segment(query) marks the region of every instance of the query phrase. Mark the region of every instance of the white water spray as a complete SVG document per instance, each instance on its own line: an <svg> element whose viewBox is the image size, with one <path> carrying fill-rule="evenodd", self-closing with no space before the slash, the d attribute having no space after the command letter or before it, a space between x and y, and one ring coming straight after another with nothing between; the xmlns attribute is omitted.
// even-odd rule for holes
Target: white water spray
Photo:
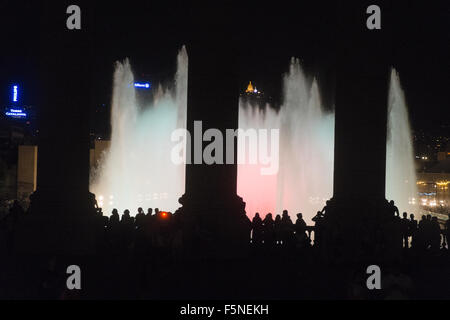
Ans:
<svg viewBox="0 0 450 320"><path fill-rule="evenodd" d="M414 212L418 207L416 176L414 164L414 156L409 118L404 93L401 87L400 80L397 72L392 68L390 82L390 86L388 102L388 121L387 142L386 165L386 198L390 200L393 199L400 211Z"/></svg>
<svg viewBox="0 0 450 320"><path fill-rule="evenodd" d="M158 208L162 210L175 211L179 206L178 200L184 192L184 182L185 170L184 166L173 164L170 157L172 143L170 139L172 131L178 128L186 128L187 78L187 54L184 47L179 53L177 61L178 65L174 90L159 88L152 100L138 103L137 90L134 86L134 79L128 59L122 63L118 62L115 69L111 119L112 129L111 144L109 150L105 152L97 170L91 176L91 190L103 203L103 211L109 215L113 207L122 211L128 208L133 216L136 212L138 207L149 208Z"/></svg>

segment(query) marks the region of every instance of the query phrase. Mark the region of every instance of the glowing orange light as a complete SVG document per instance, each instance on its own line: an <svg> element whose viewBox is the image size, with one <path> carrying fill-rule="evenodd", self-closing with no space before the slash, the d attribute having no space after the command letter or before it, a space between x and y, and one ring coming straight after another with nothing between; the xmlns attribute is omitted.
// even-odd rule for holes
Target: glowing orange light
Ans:
<svg viewBox="0 0 450 320"><path fill-rule="evenodd" d="M253 93L254 91L254 89L252 85L251 81L250 81L248 86L245 92L248 93Z"/></svg>
<svg viewBox="0 0 450 320"><path fill-rule="evenodd" d="M168 214L167 212L161 212L161 216L164 218L167 218Z"/></svg>

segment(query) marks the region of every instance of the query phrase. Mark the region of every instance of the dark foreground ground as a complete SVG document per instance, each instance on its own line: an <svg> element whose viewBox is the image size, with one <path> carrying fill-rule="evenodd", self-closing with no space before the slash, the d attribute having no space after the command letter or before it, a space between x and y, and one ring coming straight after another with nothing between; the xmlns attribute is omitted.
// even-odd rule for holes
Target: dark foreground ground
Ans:
<svg viewBox="0 0 450 320"><path fill-rule="evenodd" d="M367 261L353 264L324 262L312 248L295 253L280 248L258 252L251 249L245 258L220 260L170 256L162 251L149 256L132 253L106 253L82 257L19 256L11 253L2 255L0 267L0 299L149 299L156 300L179 299L254 299L287 300L310 299L450 299L450 254L445 250L434 253L417 254L412 251L404 251L395 263L380 264L382 285L382 290L367 290L366 281L369 276L366 272L366 267L374 262ZM82 290L66 290L67 266L72 264L80 265Z"/></svg>

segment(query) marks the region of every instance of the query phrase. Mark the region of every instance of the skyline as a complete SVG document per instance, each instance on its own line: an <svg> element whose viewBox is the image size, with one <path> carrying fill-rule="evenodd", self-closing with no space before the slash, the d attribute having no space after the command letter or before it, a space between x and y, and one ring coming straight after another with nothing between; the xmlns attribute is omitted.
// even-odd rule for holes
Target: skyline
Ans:
<svg viewBox="0 0 450 320"><path fill-rule="evenodd" d="M287 6L237 6L238 16L243 21L237 21L235 26L239 51L239 85L243 90L251 79L267 96L272 96L276 104L281 104L283 76L288 70L291 57L299 58L307 75L317 79L324 106L328 109L333 108L335 84L334 55L335 37L332 25L336 19L333 6L324 0L314 4L300 3L301 10L286 10ZM91 107L110 102L114 63L128 57L136 74L149 74L165 85L174 76L177 52L186 41L183 13L186 9L182 2L175 1L165 4L148 4L144 1L133 1L124 8L98 0L95 22L93 57L96 66L92 72L93 97ZM450 52L449 28L448 9L443 0L427 4L410 1L395 1L391 13L396 15L395 24L391 26L393 42L391 57L392 64L399 72L410 112L413 130L428 129L438 125L448 125L448 101L446 90ZM23 89L23 102L39 106L38 76L39 72L38 56L39 36L38 28L33 28L37 22L37 4L31 1L10 1L4 3L2 10L13 12L0 22L1 29L9 46L1 65L3 71L0 77L1 102L5 102L10 94L8 85L17 81Z"/></svg>

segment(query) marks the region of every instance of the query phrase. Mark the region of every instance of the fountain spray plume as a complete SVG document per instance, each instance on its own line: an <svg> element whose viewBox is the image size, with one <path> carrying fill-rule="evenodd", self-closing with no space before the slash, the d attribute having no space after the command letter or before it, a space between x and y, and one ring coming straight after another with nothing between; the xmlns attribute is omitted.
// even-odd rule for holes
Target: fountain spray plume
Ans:
<svg viewBox="0 0 450 320"><path fill-rule="evenodd" d="M402 89L399 76L394 68L391 72L388 102L388 124L387 137L386 170L386 198L394 200L400 211L414 212L418 207L416 176L414 164L414 157L410 125L407 107L403 90Z"/></svg>
<svg viewBox="0 0 450 320"><path fill-rule="evenodd" d="M317 82L308 80L303 71L298 59L292 59L290 65L289 72L285 75L283 85L283 104L278 112L267 104L263 110L240 101L239 126L244 129L251 128L280 129L279 170L277 175L271 176L261 176L257 167L261 165L240 165L238 169L238 194L243 197L247 204L247 214L251 217L257 212L264 214L269 212L278 214L284 209L288 210L293 219L298 212L304 213L305 220L309 223L316 212L321 209L332 194L334 135L334 115L323 111Z"/></svg>
<svg viewBox="0 0 450 320"><path fill-rule="evenodd" d="M151 101L143 99L137 99L138 91L134 86L134 78L129 61L117 62L114 74L111 119L112 130L110 147L103 155L95 171L91 175L91 191L102 201L104 212L109 214L114 207L122 211L128 208L134 216L138 207L158 207L164 210L173 211L179 207L178 200L184 192L184 166L173 164L170 157L170 152L172 144L170 139L172 131L179 128L186 128L187 78L187 53L183 46L178 55L174 89L160 88Z"/></svg>

